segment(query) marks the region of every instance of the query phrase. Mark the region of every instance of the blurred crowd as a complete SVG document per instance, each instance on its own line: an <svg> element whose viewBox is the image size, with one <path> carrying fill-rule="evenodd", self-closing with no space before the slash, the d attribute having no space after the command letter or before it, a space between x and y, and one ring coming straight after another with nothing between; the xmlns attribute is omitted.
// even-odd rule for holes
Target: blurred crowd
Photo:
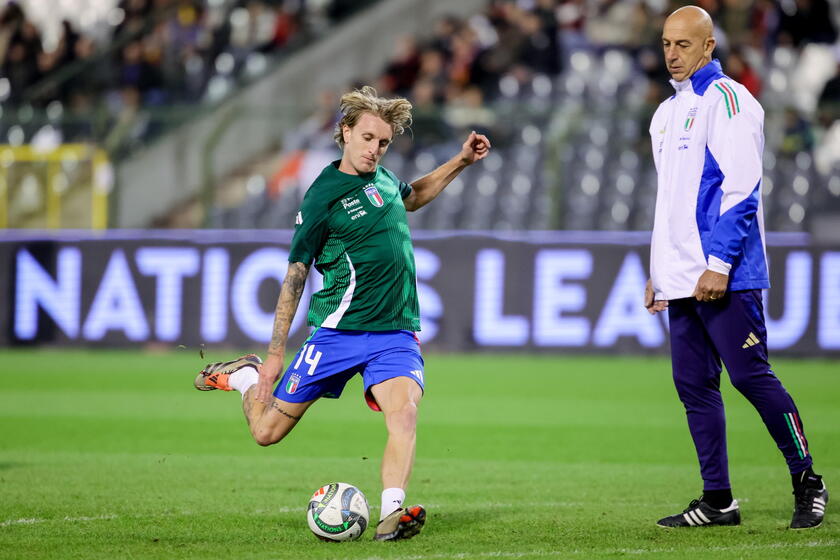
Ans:
<svg viewBox="0 0 840 560"><path fill-rule="evenodd" d="M427 36L405 36L398 41L389 64L380 74L364 76L353 87L372 82L382 94L407 96L414 105L411 133L395 139L388 165L405 166L410 177L429 171L429 163L451 152L453 139L464 137L470 129L486 132L493 140L498 161L511 161L534 181L532 189L520 178L500 179L495 190L495 178L467 178L464 183L473 207L483 191L498 193L502 202L487 201L489 219L473 219L463 211L457 219L430 217L422 227L521 228L555 226L559 222L540 218L541 207L557 203L558 198L541 194L541 165L533 167L528 152L541 152L555 113L576 118L564 110L563 103L571 102L587 124L561 145L563 163L580 162L582 178L564 164L563 181L548 179L553 190L564 190L564 211L580 220L565 219L564 226L582 229L650 228L647 199L651 191L648 125L657 105L673 93L663 59L660 39L665 16L688 2L653 0L490 0L482 11L465 18L442 17ZM716 52L726 74L744 84L762 103L767 111L766 194L775 189L772 228L800 230L811 207L827 207L823 198L828 190L835 206L840 196L840 173L840 50L837 5L824 0L698 0L715 20ZM336 152L333 139L338 91L322 93L317 111L296 130L288 134L274 174L265 178L268 196L282 199L281 193L290 192L299 197ZM524 217L505 217L506 209L529 203L519 199L543 197ZM602 167L603 158L619 158L621 162ZM613 134L630 138L625 142L604 139ZM641 102L627 102L640 91ZM246 211L243 223L254 223Z"/></svg>
<svg viewBox="0 0 840 560"><path fill-rule="evenodd" d="M648 79L648 113L671 93L659 45L663 20L673 10L688 3L662 0L490 0L485 10L466 19L443 17L428 37L403 36L395 47L395 54L381 76L365 76L363 82L375 84L380 93L407 96L414 104L411 144L415 151L475 129L492 133L501 112L490 108L500 98L526 98L531 89L552 80L569 66L574 52L602 53L612 48L628 52L637 72ZM815 139L840 118L840 45L835 22L839 18L827 0L700 0L694 3L708 10L716 24L717 56L729 76L742 83L761 101L770 70L780 53L800 53L809 45L835 45L829 78L811 91L813 112L791 104L786 107L782 152L793 153L813 147ZM320 109L291 137L290 150L330 147L335 119L336 92L323 94Z"/></svg>
<svg viewBox="0 0 840 560"><path fill-rule="evenodd" d="M221 99L235 88L238 79L257 76L266 71L271 62L311 36L315 36L370 1L333 0L120 0L100 25L84 34L69 21L63 20L58 39L46 44L41 29L29 18L23 5L13 1L6 4L0 13L0 102L4 108L23 109L4 118L13 120L44 111L53 121L62 118L64 140L95 137L96 119L104 119L115 134L123 126L141 127L134 134L147 133L148 124L137 118L140 109L193 104Z"/></svg>
<svg viewBox="0 0 840 560"><path fill-rule="evenodd" d="M77 31L69 21L63 22L59 39L46 48L38 28L17 2L6 3L0 16L0 101L4 107L44 110L47 115L62 117L64 139L92 136L93 113L104 115L111 139L149 134L151 125L140 117L143 108L193 104L225 97L243 76L256 76L266 71L271 61L367 2L337 0L120 0L99 38ZM581 50L595 52L618 48L631 54L636 70L649 79L651 104L665 97L668 87L659 42L663 17L684 3L665 0L490 0L485 9L468 18L442 17L429 37L404 37L395 45L393 58L380 76L363 76L366 82L374 81L381 93L407 95L415 105L413 139L419 146L433 144L464 128L490 129L500 115L489 107L498 97L513 97L541 82L534 77L554 78L568 67L572 54ZM717 52L726 72L761 99L768 71L779 51L800 51L810 44L837 44L836 15L829 0L701 0L696 3L706 9L716 21ZM816 111L790 106L786 127L790 137L783 143L793 151L813 144L815 134L840 118L840 50L838 46L832 76L815 91ZM297 147L330 141L336 95L324 92L324 107L297 132Z"/></svg>

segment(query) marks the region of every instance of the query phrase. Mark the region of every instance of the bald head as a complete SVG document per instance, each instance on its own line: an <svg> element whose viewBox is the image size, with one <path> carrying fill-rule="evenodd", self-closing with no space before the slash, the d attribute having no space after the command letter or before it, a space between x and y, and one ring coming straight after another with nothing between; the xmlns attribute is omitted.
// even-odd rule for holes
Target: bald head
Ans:
<svg viewBox="0 0 840 560"><path fill-rule="evenodd" d="M706 11L696 6L685 6L673 12L665 21L662 37L666 66L673 79L679 81L687 79L710 61L715 44L713 33L714 29L712 19Z"/></svg>
<svg viewBox="0 0 840 560"><path fill-rule="evenodd" d="M666 30L669 25L683 27L693 30L705 37L713 36L713 23L709 14L702 8L695 6L685 6L676 10L666 19L665 24Z"/></svg>

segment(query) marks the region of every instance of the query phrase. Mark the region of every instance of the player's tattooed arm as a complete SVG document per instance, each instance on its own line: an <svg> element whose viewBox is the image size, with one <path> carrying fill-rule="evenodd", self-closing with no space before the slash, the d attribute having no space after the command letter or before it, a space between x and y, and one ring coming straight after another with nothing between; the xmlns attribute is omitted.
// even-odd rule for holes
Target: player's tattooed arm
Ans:
<svg viewBox="0 0 840 560"><path fill-rule="evenodd" d="M283 283L276 307L272 337L268 350L269 354L283 356L290 327L298 307L309 271L309 265L299 262L290 263Z"/></svg>
<svg viewBox="0 0 840 560"><path fill-rule="evenodd" d="M266 359L259 368L259 378L254 399L260 403L258 410L245 411L249 418L253 416L260 417L267 410L266 406L271 398L272 388L282 370L287 339L292 320L297 310L309 270L309 265L299 262L289 264L276 307L271 341L269 345Z"/></svg>

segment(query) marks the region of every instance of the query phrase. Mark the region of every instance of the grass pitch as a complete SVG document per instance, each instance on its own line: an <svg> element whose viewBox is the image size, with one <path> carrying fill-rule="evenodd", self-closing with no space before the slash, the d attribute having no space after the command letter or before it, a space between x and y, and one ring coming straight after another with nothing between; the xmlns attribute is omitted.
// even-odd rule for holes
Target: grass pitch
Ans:
<svg viewBox="0 0 840 560"><path fill-rule="evenodd" d="M792 508L789 478L782 458L753 408L727 384L725 391L733 491L743 506L741 527L664 530L653 525L657 518L680 510L703 489L684 416L671 381L669 363L662 358L530 357L515 355L426 355L427 394L421 406L417 460L407 500L427 505L429 521L419 537L402 543L373 543L370 528L360 541L338 544L319 542L307 529L304 512L309 495L323 483L340 480L358 485L370 498L373 521L378 517L379 461L385 438L381 415L368 411L362 399L359 377L348 386L342 399L317 402L297 429L280 445L262 449L251 442L240 411L238 394L200 393L191 387L193 375L205 363L191 352L157 353L35 350L2 352L3 375L0 393L0 558L280 558L284 559L605 558L840 558L840 505L829 503L827 520L816 530L797 532L786 530ZM840 362L777 360L776 370L800 407L817 466L840 501ZM230 358L219 353L206 361Z"/></svg>

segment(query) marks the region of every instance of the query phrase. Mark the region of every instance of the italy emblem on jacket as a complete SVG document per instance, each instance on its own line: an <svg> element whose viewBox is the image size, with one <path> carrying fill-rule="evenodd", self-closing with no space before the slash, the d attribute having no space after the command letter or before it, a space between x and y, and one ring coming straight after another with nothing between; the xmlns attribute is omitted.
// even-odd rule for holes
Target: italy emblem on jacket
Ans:
<svg viewBox="0 0 840 560"><path fill-rule="evenodd" d="M684 125L684 131L690 131L694 124L696 115L698 111L698 107L692 107L688 112Z"/></svg>

